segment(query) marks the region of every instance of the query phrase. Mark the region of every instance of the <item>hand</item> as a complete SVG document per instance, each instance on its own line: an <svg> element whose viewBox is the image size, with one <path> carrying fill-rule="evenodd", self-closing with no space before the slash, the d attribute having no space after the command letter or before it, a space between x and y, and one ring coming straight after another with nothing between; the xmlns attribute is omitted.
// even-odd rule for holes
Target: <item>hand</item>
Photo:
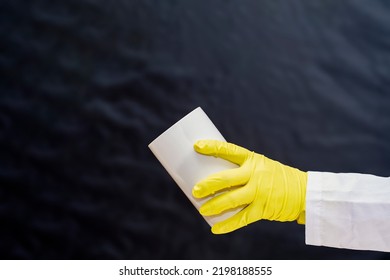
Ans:
<svg viewBox="0 0 390 280"><path fill-rule="evenodd" d="M298 223L304 223L304 219L307 173L280 163L236 145L216 140L200 140L195 143L194 148L198 153L219 157L239 165L239 167L213 174L196 184L193 189L193 197L202 198L223 190L229 190L205 202L199 210L201 214L207 216L216 215L228 209L244 206L242 210L233 216L221 222L215 224L211 229L214 234L228 233L261 219L275 220L284 222L298 220Z"/></svg>

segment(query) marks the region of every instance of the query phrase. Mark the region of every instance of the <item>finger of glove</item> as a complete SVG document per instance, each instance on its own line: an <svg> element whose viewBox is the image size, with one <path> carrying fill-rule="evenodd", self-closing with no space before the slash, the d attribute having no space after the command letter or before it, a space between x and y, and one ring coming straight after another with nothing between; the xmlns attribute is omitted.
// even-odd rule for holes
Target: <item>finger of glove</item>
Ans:
<svg viewBox="0 0 390 280"><path fill-rule="evenodd" d="M257 217L262 217L262 215L259 211L255 217L252 213L254 205L252 204L250 205L249 205L238 213L231 217L221 222L215 224L211 229L214 234L221 234L228 233L243 227L260 219L261 218L254 218Z"/></svg>
<svg viewBox="0 0 390 280"><path fill-rule="evenodd" d="M197 152L205 155L209 155L216 156L234 163L240 165L244 163L250 153L250 151L244 148L231 143L221 141L217 140L199 140L194 144L194 148Z"/></svg>
<svg viewBox="0 0 390 280"><path fill-rule="evenodd" d="M216 215L230 209L236 208L236 207L249 204L253 200L253 196L245 187L241 187L241 188L229 191L225 193L219 195L211 199L202 205L199 210L200 213L205 216Z"/></svg>
<svg viewBox="0 0 390 280"><path fill-rule="evenodd" d="M234 186L243 185L248 181L250 174L247 170L242 167L238 167L240 168L227 169L211 175L199 182L195 185L192 191L194 197L199 198L205 197L221 190Z"/></svg>

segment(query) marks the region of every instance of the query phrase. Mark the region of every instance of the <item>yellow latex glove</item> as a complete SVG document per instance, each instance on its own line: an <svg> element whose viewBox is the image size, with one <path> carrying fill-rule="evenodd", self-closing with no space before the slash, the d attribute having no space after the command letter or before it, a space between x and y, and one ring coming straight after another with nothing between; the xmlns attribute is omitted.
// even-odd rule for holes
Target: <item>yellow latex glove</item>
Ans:
<svg viewBox="0 0 390 280"><path fill-rule="evenodd" d="M199 210L201 214L207 216L216 215L226 210L242 206L246 207L233 216L221 222L215 224L211 229L214 234L228 233L261 219L275 220L284 222L298 220L298 223L304 223L305 217L305 202L307 178L307 173L280 163L236 145L230 143L214 140L200 140L195 143L194 148L198 153L219 157L239 165L239 167L213 174L196 184L193 189L193 196L197 198L205 197L221 190L229 190L205 202Z"/></svg>

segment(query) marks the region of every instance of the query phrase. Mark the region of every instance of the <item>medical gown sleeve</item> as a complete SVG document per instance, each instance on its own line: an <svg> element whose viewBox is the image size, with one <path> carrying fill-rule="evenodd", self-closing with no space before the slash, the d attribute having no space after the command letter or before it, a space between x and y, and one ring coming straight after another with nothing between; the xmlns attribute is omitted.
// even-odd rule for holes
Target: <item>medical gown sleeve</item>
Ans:
<svg viewBox="0 0 390 280"><path fill-rule="evenodd" d="M349 173L308 172L308 178L306 198L306 244L313 245L364 250L373 250L390 252L390 177L380 177L372 175Z"/></svg>

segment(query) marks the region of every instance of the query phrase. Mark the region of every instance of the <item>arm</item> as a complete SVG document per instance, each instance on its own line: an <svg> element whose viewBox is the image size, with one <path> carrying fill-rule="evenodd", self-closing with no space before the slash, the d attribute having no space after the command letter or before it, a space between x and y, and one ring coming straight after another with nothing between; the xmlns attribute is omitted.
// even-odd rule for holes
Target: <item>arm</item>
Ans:
<svg viewBox="0 0 390 280"><path fill-rule="evenodd" d="M308 179L306 199L306 244L313 245L365 250L374 250L390 252L390 178L376 176L367 174L345 173L313 172L308 172Z"/></svg>
<svg viewBox="0 0 390 280"><path fill-rule="evenodd" d="M221 190L228 190L206 202L200 209L201 215L216 215L228 209L240 206L245 206L243 210L224 221L215 224L212 229L213 233L218 234L230 232L254 222L263 219L282 221L297 221L301 223L306 223L306 243L310 245L318 245L343 248L371 250L390 251L390 178L379 177L371 175L357 174L340 174L321 172L304 172L288 166L230 143L212 140L203 140L197 142L194 147L197 152L223 158L239 165L238 168L227 170L210 176L195 185L192 193L196 197L205 197Z"/></svg>

